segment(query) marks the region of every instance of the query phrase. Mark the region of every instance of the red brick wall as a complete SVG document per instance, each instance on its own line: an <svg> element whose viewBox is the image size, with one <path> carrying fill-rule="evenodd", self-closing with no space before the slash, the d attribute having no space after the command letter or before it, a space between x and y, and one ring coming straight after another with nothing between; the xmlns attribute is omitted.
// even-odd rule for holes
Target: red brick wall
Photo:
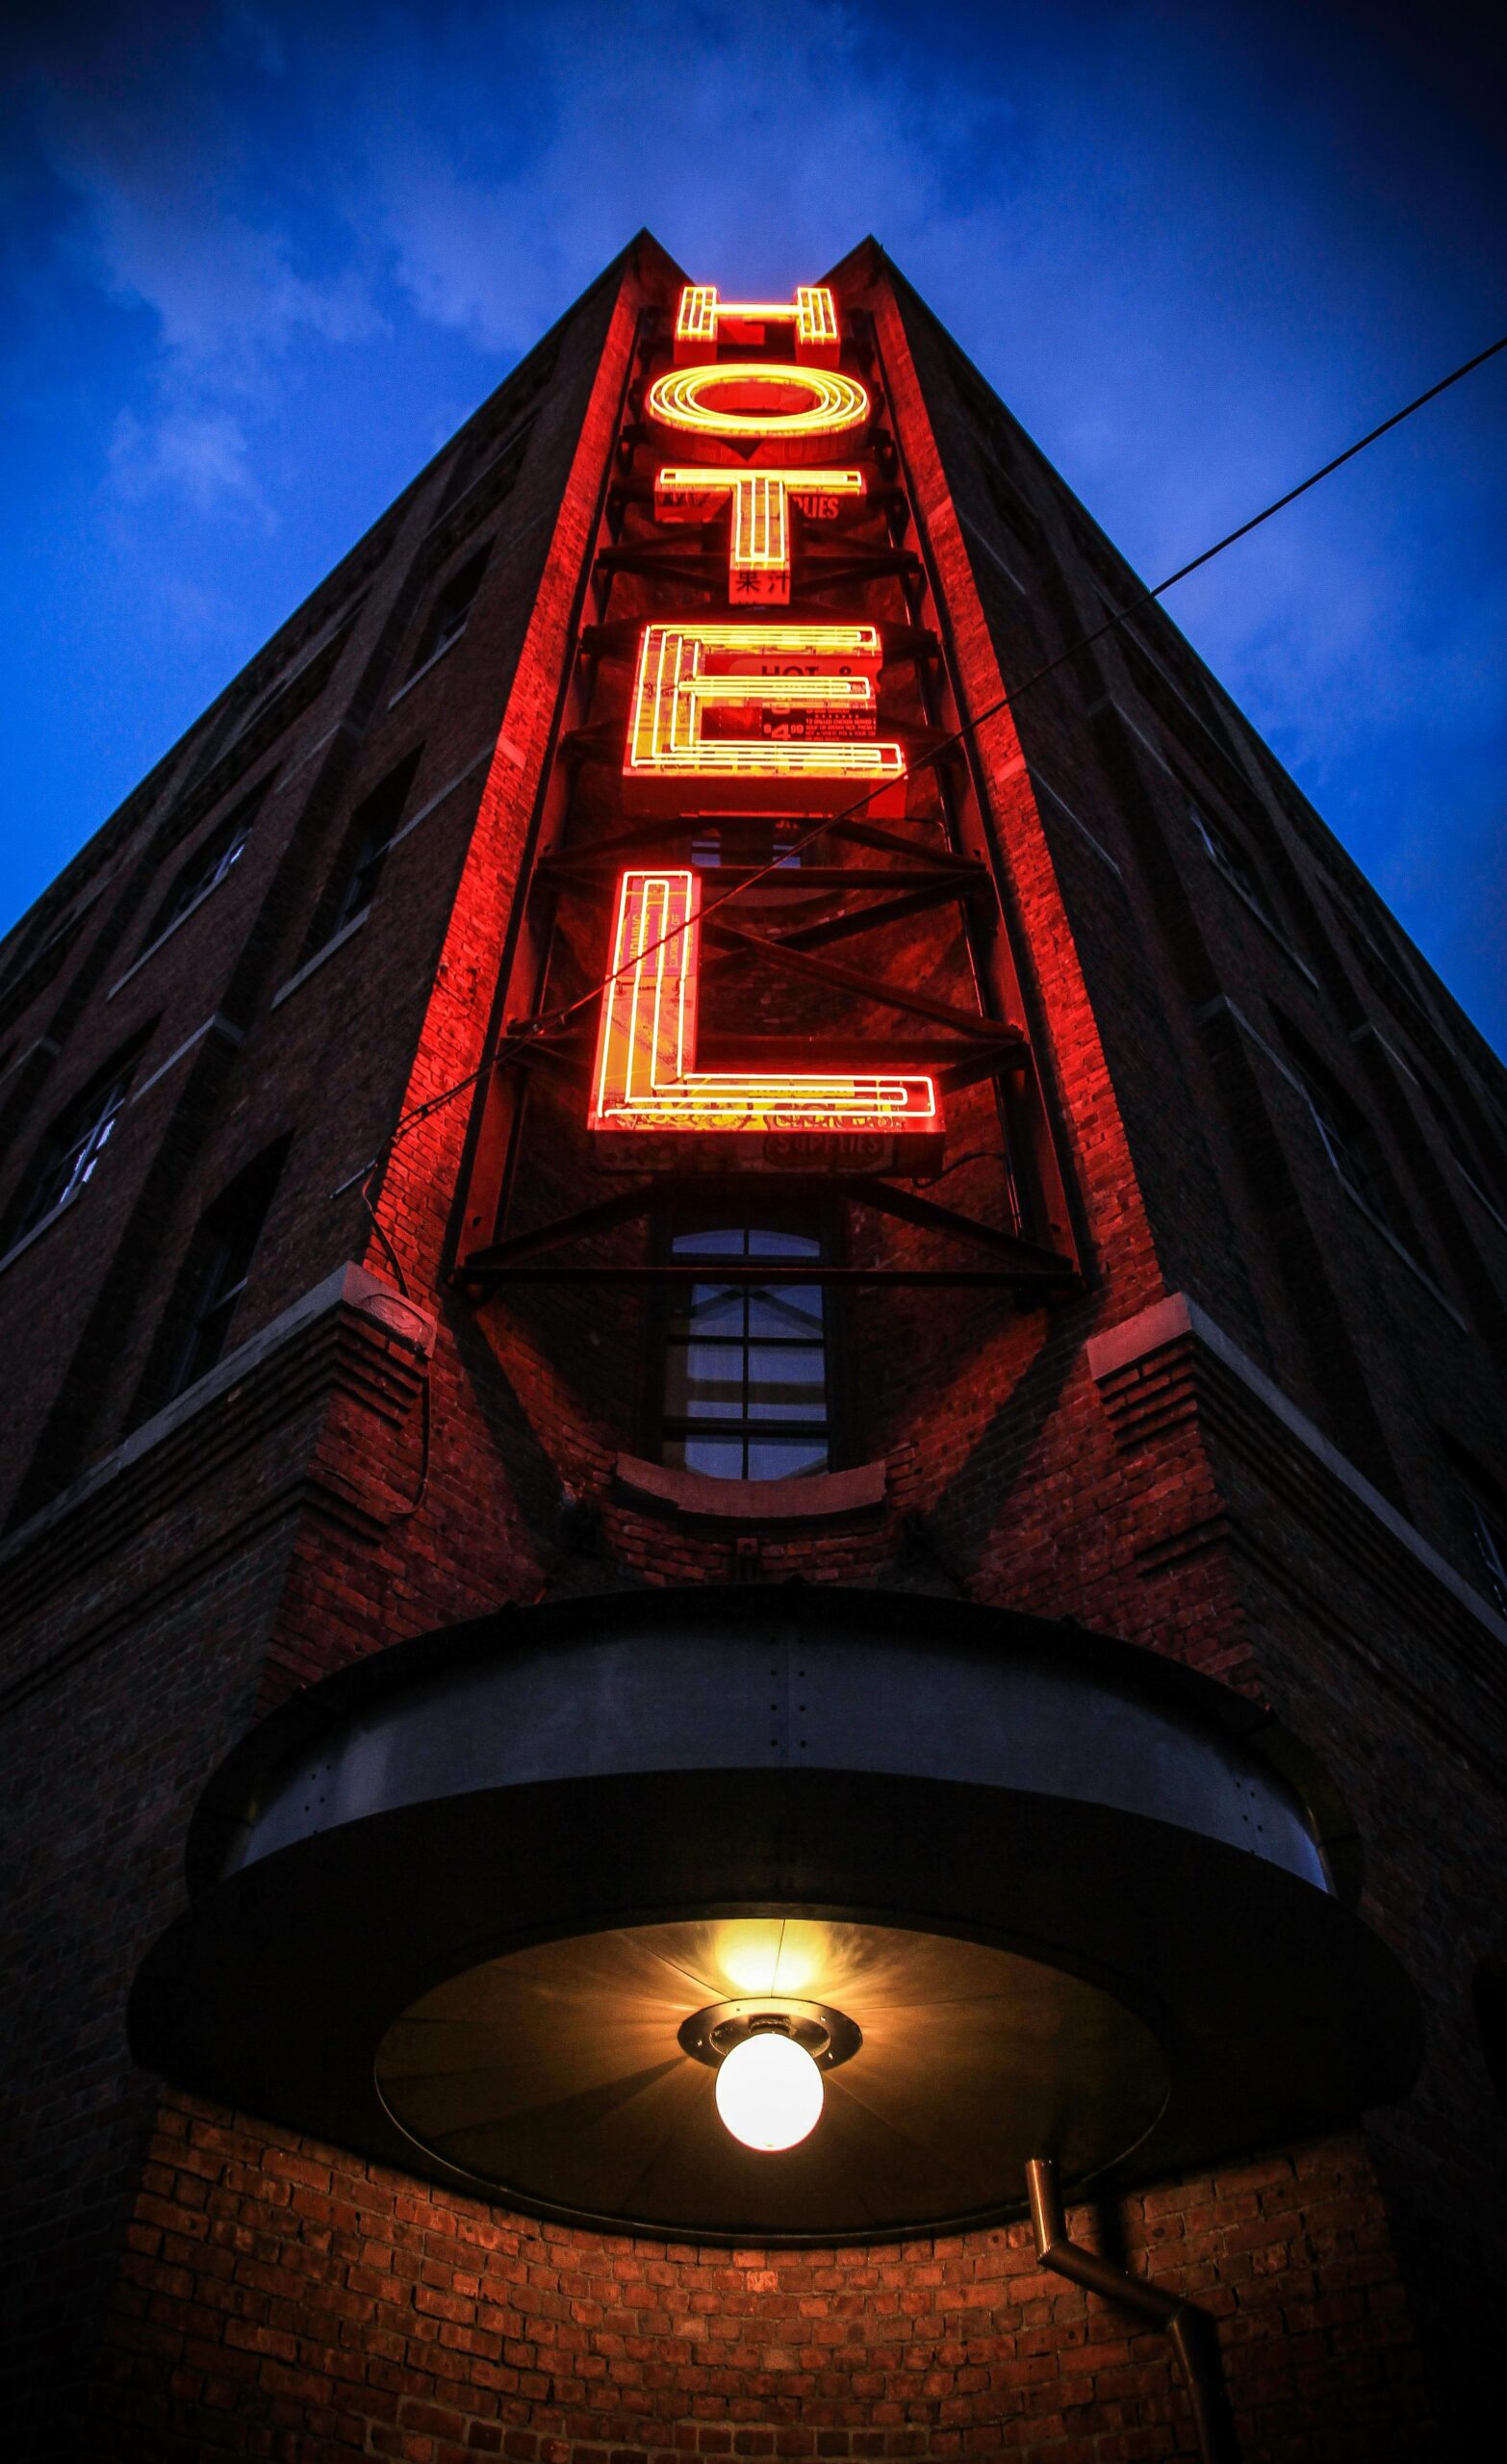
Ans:
<svg viewBox="0 0 1507 2464"><path fill-rule="evenodd" d="M512 2217L174 2095L160 2115L111 2319L87 2453L121 2464L177 2456L396 2457L407 2464L460 2464L493 2453L540 2464L667 2464L690 2456L824 2458L1027 2454L1060 2464L1127 2464L1188 2452L1190 2425L1165 2345L1038 2267L1027 2224L953 2238L831 2251L717 2249L590 2234ZM1403 2300L1367 2160L1357 2143L1340 2139L1146 2192L1116 2214L1111 2252L1165 2288L1204 2302L1219 2319L1244 2464L1297 2457L1383 2463L1433 2453ZM1105 2246L1093 2211L1072 2210L1074 2235Z"/></svg>

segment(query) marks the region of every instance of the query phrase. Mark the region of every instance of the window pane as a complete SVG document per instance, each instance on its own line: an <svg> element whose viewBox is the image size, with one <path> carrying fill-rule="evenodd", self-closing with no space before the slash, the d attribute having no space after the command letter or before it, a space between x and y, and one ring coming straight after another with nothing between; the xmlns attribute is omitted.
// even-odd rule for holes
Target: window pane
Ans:
<svg viewBox="0 0 1507 2464"><path fill-rule="evenodd" d="M751 1228L747 1234L748 1254L754 1257L818 1259L821 1255L821 1244L818 1239L784 1230L766 1228Z"/></svg>
<svg viewBox="0 0 1507 2464"><path fill-rule="evenodd" d="M127 1081L123 1077L97 1098L72 1136L54 1145L42 1162L19 1228L26 1231L64 1203L88 1182L109 1139L124 1102Z"/></svg>
<svg viewBox="0 0 1507 2464"><path fill-rule="evenodd" d="M748 1452L748 1476L756 1479L778 1479L823 1472L828 1468L828 1450L825 1441L810 1439L784 1439L760 1437L751 1440Z"/></svg>
<svg viewBox="0 0 1507 2464"><path fill-rule="evenodd" d="M67 1176L64 1194L83 1184L91 1175L98 1159L112 1133L119 1108L118 1102L113 1100L110 1108L93 1127L79 1146Z"/></svg>
<svg viewBox="0 0 1507 2464"><path fill-rule="evenodd" d="M773 1338L821 1335L824 1296L820 1286L779 1286L752 1291L749 1297L749 1334Z"/></svg>
<svg viewBox="0 0 1507 2464"><path fill-rule="evenodd" d="M673 1254L679 1256L703 1256L740 1259L745 1253L746 1233L738 1226L681 1232L675 1237L672 1244Z"/></svg>
<svg viewBox="0 0 1507 2464"><path fill-rule="evenodd" d="M388 851L386 839L375 843L370 836L363 839L358 846L331 929L332 934L341 930L370 906L374 895Z"/></svg>
<svg viewBox="0 0 1507 2464"><path fill-rule="evenodd" d="M825 1363L823 1347L760 1346L750 1350L748 1417L752 1421L823 1419L825 1412Z"/></svg>
<svg viewBox="0 0 1507 2464"><path fill-rule="evenodd" d="M675 1313L683 1322L676 1330L709 1336L741 1337L744 1330L744 1296L741 1289L708 1284L697 1284L692 1289L689 1309Z"/></svg>
<svg viewBox="0 0 1507 2464"><path fill-rule="evenodd" d="M201 1316L192 1329L175 1383L175 1391L182 1392L217 1364L224 1350L235 1307L243 1286L226 1295Z"/></svg>
<svg viewBox="0 0 1507 2464"><path fill-rule="evenodd" d="M201 1219L186 1272L192 1280L192 1314L177 1366L164 1400L180 1394L220 1360L231 1338L237 1311L245 1293L253 1262L282 1166L285 1143L268 1150L246 1167Z"/></svg>
<svg viewBox="0 0 1507 2464"><path fill-rule="evenodd" d="M738 1420L743 1417L743 1377L745 1354L740 1344L672 1344L667 1356L666 1407L671 1418Z"/></svg>
<svg viewBox="0 0 1507 2464"><path fill-rule="evenodd" d="M744 1450L741 1440L696 1436L680 1440L672 1440L666 1447L666 1458L672 1465L716 1477L736 1479L744 1476Z"/></svg>

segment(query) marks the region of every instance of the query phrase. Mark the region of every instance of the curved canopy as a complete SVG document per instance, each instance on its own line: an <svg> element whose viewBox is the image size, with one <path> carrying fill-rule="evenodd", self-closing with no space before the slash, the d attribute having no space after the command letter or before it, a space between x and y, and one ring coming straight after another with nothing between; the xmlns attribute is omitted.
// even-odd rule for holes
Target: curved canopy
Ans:
<svg viewBox="0 0 1507 2464"><path fill-rule="evenodd" d="M144 1963L131 2005L138 2058L197 2089L513 2205L685 2238L834 2241L953 2226L1018 2209L1026 2158L1053 2155L1067 2179L1144 2176L1328 2125L1404 2091L1419 2058L1416 2002L1400 1970L1333 1886L1354 1845L1323 1778L1259 1707L1160 1657L1063 1625L928 1600L794 1584L614 1596L503 1613L382 1653L300 1695L252 1733L212 1780L190 1835L192 1904ZM764 1990L835 2005L862 2031L862 2050L828 2078L827 2111L808 2141L778 2157L742 2150L715 2122L714 2073L682 2051L677 2032L702 2004Z"/></svg>

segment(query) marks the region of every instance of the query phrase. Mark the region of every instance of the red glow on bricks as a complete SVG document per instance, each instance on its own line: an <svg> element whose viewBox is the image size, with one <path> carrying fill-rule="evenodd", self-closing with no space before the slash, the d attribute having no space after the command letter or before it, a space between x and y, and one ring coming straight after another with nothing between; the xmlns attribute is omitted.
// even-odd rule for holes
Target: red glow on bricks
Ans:
<svg viewBox="0 0 1507 2464"><path fill-rule="evenodd" d="M700 931L700 883L692 870L626 871L620 884L611 982L604 995L597 1048L591 1125L595 1130L746 1134L919 1130L934 1136L941 1125L934 1080L889 1071L808 1074L699 1071L695 1066Z"/></svg>

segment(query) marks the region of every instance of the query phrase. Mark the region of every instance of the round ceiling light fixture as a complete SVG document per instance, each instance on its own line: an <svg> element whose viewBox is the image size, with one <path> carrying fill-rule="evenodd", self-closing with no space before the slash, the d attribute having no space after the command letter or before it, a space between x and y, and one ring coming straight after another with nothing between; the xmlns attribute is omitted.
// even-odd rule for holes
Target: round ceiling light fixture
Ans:
<svg viewBox="0 0 1507 2464"><path fill-rule="evenodd" d="M762 2030L748 2037L728 2054L718 2072L715 2091L718 2113L728 2131L744 2145L760 2153L784 2152L807 2137L821 2117L824 2094L821 2073L811 2056L773 2018Z"/></svg>
<svg viewBox="0 0 1507 2464"><path fill-rule="evenodd" d="M807 2139L821 2118L824 2102L823 2071L849 2060L863 2041L858 2027L839 2011L818 2002L758 1999L721 2000L692 2015L677 2031L681 2049L716 2068L715 2106L723 2126L743 2145L758 2153L785 2152Z"/></svg>

